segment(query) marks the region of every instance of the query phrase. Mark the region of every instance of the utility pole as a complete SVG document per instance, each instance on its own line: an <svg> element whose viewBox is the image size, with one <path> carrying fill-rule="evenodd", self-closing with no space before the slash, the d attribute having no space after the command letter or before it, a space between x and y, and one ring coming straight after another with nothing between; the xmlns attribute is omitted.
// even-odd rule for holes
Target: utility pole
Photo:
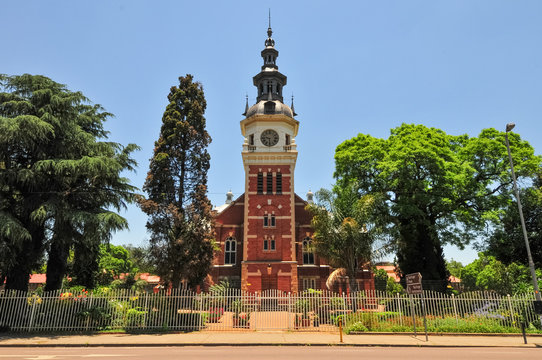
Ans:
<svg viewBox="0 0 542 360"><path fill-rule="evenodd" d="M513 162L509 143L508 134L516 125L513 123L508 123L506 126L506 130L505 134L506 144L507 149L510 163L514 189L519 211L520 218L524 239L527 252L529 269L530 269L535 295L536 303L538 303L538 307L535 303L535 311L541 306L542 302L542 297L539 290L538 283L534 263L532 257L525 223L520 197L519 191L517 185ZM540 321L542 325L542 314L539 313Z"/></svg>

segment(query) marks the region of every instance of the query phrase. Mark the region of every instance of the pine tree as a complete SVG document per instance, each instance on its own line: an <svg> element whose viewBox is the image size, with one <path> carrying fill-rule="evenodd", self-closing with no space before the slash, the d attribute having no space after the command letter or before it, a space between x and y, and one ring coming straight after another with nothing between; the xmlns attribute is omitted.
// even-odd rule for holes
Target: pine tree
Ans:
<svg viewBox="0 0 542 360"><path fill-rule="evenodd" d="M210 163L210 157L207 151L211 138L205 129L204 113L206 106L203 89L200 83L194 82L191 75L179 78L179 85L171 88L168 97L169 102L163 115L160 135L155 144L154 154L150 162L150 168L143 189L148 195L147 199L141 198L139 202L142 209L149 217L147 227L150 233L151 252L157 264L157 270L163 281L169 283L176 289L184 279L191 288L201 284L210 271L215 249L211 205L206 195L207 189L207 173Z"/></svg>
<svg viewBox="0 0 542 360"><path fill-rule="evenodd" d="M43 251L48 249L47 283L46 289L58 289L65 274L69 249L78 244L106 240L112 231L128 227L126 220L110 209L118 210L134 199L134 187L119 174L125 170L133 170L135 163L129 154L138 147L132 144L124 147L119 144L105 141L107 134L103 127L104 121L112 115L103 110L100 105L91 104L82 93L69 91L66 87L44 76L26 74L19 76L0 75L0 163L0 273L7 278L7 289L26 290L31 270L43 256Z"/></svg>

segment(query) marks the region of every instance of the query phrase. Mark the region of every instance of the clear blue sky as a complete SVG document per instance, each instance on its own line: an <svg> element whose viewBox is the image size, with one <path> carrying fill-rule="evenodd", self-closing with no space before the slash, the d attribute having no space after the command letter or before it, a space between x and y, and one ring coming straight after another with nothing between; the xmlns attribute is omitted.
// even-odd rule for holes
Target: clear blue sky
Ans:
<svg viewBox="0 0 542 360"><path fill-rule="evenodd" d="M159 129L170 86L175 85L179 76L190 73L203 84L208 104L206 115L208 130L214 140L209 149L212 159L209 175L210 198L215 205L222 204L229 188L236 196L243 192L244 176L240 153L243 140L239 126L247 92L253 104L256 93L251 77L258 73L262 62L260 56L266 36L268 7L271 6L273 34L279 52L278 67L288 78L285 95L295 94L295 106L301 126L297 140L299 153L295 184L296 192L304 197L310 187L313 191L333 184L334 150L339 143L360 133L386 138L390 129L406 122L441 128L448 133L476 135L485 127L503 128L508 121L516 122L516 130L540 152L542 148L542 20L542 1L455 0L397 1L129 1L96 0L92 1L2 1L0 74L43 74L84 94L117 116L106 124L112 140L125 144L134 142L143 148L135 155L140 165L137 174L128 174L135 186L142 187ZM146 241L145 216L133 205L125 214L131 229L114 235L113 242L141 245ZM476 255L472 249L461 251L447 246L446 257L469 263Z"/></svg>

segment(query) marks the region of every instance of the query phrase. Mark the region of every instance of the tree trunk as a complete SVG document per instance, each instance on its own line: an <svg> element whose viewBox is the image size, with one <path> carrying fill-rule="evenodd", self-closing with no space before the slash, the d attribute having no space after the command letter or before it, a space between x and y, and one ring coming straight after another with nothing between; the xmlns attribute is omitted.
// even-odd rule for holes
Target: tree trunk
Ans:
<svg viewBox="0 0 542 360"><path fill-rule="evenodd" d="M352 302L353 312L356 312L358 307L357 300L358 285L357 282L356 277L357 269L355 268L353 269L347 269L347 274L349 279L349 283L350 297L352 297Z"/></svg>
<svg viewBox="0 0 542 360"><path fill-rule="evenodd" d="M15 290L27 292L28 290L29 279L29 275L31 271L29 267L25 263L25 259L21 258L21 256L18 256L16 262L17 266L11 269L7 273L7 277L5 289L8 290Z"/></svg>
<svg viewBox="0 0 542 360"><path fill-rule="evenodd" d="M49 258L47 264L47 277L45 291L59 290L62 286L62 281L66 273L67 265L67 260L69 252L68 242L60 238L64 235L60 234L54 236L49 251Z"/></svg>
<svg viewBox="0 0 542 360"><path fill-rule="evenodd" d="M400 219L400 237L398 254L397 255L399 267L403 275L411 273L420 272L422 276L424 289L428 290L445 291L448 278L448 274L443 254L443 250L434 225L429 222L425 216L416 216L411 218L404 218Z"/></svg>
<svg viewBox="0 0 542 360"><path fill-rule="evenodd" d="M73 268L71 274L73 283L76 285L81 285L88 289L94 289L96 285L96 275L98 271L99 244L93 242L93 239L83 240L83 242L77 243L74 249L74 253Z"/></svg>
<svg viewBox="0 0 542 360"><path fill-rule="evenodd" d="M180 272L176 271L176 269L172 271L171 278L171 283L172 289L177 289L180 287L181 279Z"/></svg>
<svg viewBox="0 0 542 360"><path fill-rule="evenodd" d="M6 290L11 290L28 291L29 278L33 268L36 265L37 261L41 256L44 237L43 228L41 227L37 227L31 226L30 231L32 238L30 241L25 241L22 247L15 257L15 262L16 266L8 270L6 274Z"/></svg>

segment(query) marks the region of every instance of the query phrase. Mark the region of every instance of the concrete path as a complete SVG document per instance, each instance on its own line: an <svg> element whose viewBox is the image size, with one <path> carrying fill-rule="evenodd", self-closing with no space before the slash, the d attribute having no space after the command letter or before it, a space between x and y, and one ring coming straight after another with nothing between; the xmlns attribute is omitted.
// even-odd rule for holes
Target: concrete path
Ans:
<svg viewBox="0 0 542 360"><path fill-rule="evenodd" d="M522 336L436 335L430 335L427 343L424 335L418 336L400 334L388 335L373 334L353 335L343 335L343 343L340 343L339 334L335 333L281 332L240 332L236 333L220 332L204 332L169 334L107 334L85 335L22 335L18 334L0 335L0 347L39 346L79 346L186 346L190 345L207 346L216 346L293 345L300 345L325 346L329 345L364 346L404 346L427 347L542 347L542 336L528 336L528 344L524 344Z"/></svg>

